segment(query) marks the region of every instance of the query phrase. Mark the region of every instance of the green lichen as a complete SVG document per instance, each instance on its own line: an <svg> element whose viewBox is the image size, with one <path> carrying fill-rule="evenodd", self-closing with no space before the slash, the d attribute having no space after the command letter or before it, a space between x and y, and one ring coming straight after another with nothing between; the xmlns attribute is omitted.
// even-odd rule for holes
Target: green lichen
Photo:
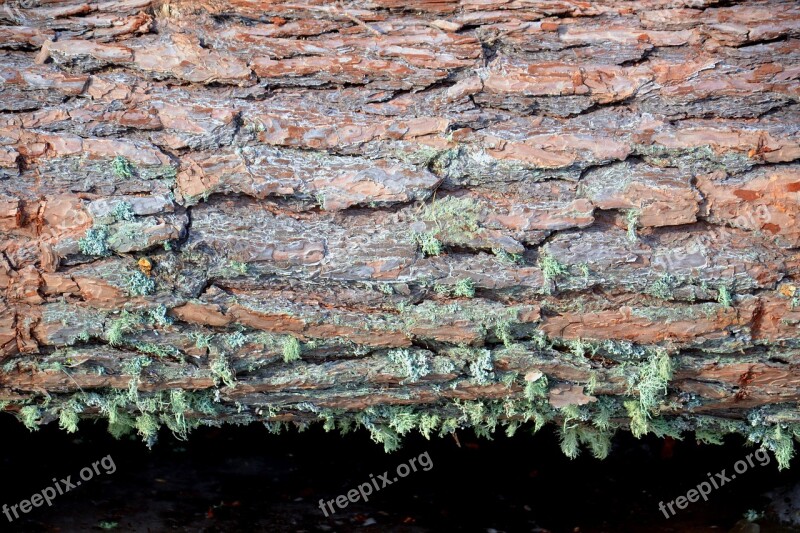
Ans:
<svg viewBox="0 0 800 533"><path fill-rule="evenodd" d="M442 356L435 356L433 359L433 363L432 368L434 374L450 374L456 371L456 366L450 358Z"/></svg>
<svg viewBox="0 0 800 533"><path fill-rule="evenodd" d="M234 278L240 276L246 276L249 270L247 264L243 262L230 260L226 262L223 268L223 276L227 278Z"/></svg>
<svg viewBox="0 0 800 533"><path fill-rule="evenodd" d="M457 281L454 285L434 284L433 291L437 294L448 296L473 298L475 294L475 289L474 284L470 278L464 278Z"/></svg>
<svg viewBox="0 0 800 533"><path fill-rule="evenodd" d="M629 241L634 242L638 240L636 229L638 225L641 214L640 210L631 209L625 212L625 221L627 225L627 236Z"/></svg>
<svg viewBox="0 0 800 533"><path fill-rule="evenodd" d="M177 176L177 168L170 165L163 165L156 170L156 174L163 179L170 180L175 180Z"/></svg>
<svg viewBox="0 0 800 533"><path fill-rule="evenodd" d="M162 327L170 326L173 323L173 319L167 315L168 310L166 306L162 304L160 304L155 307L149 311L149 315L151 320L156 324Z"/></svg>
<svg viewBox="0 0 800 533"><path fill-rule="evenodd" d="M647 290L647 293L655 297L665 300L670 300L673 296L674 285L676 281L674 277L670 274L664 274L657 280L650 285Z"/></svg>
<svg viewBox="0 0 800 533"><path fill-rule="evenodd" d="M383 294L388 295L392 295L394 294L394 290L391 284L381 284L377 287Z"/></svg>
<svg viewBox="0 0 800 533"><path fill-rule="evenodd" d="M140 436L150 445L155 442L160 426L160 424L157 417L149 413L143 413L136 417L134 425Z"/></svg>
<svg viewBox="0 0 800 533"><path fill-rule="evenodd" d="M240 331L235 331L235 332L228 334L224 336L224 340L226 345L233 350L236 350L244 346L247 341L247 337Z"/></svg>
<svg viewBox="0 0 800 533"><path fill-rule="evenodd" d="M567 342L570 349L575 356L579 358L585 358L589 354L594 354L597 352L597 348L593 344L582 339L578 338Z"/></svg>
<svg viewBox="0 0 800 533"><path fill-rule="evenodd" d="M471 379L475 384L482 385L491 384L494 380L494 364L492 352L486 349L477 349L472 351L472 355L469 364L469 370L472 377Z"/></svg>
<svg viewBox="0 0 800 533"><path fill-rule="evenodd" d="M746 171L755 164L755 160L742 153L727 151L721 154L710 145L697 146L686 148L671 148L657 144L647 145L638 144L634 146L635 154L641 155L646 162L652 165L660 167L676 167L689 174L694 175L709 174L715 171L721 170L731 174L736 174Z"/></svg>
<svg viewBox="0 0 800 533"><path fill-rule="evenodd" d="M634 390L638 392L640 405L643 412L648 416L658 405L667 392L667 388L673 374L673 363L667 352L662 349L656 349L646 361L632 368L629 378L629 391Z"/></svg>
<svg viewBox="0 0 800 533"><path fill-rule="evenodd" d="M441 254L443 250L442 244L433 232L425 232L423 233L415 233L413 236L414 240L418 245L425 256L437 256Z"/></svg>
<svg viewBox="0 0 800 533"><path fill-rule="evenodd" d="M480 206L472 199L468 197L450 197L437 199L426 206L419 218L428 224L429 230L421 233L414 233L413 238L426 256L433 256L441 254L444 245L464 245L479 235L482 231L478 223L480 210Z"/></svg>
<svg viewBox="0 0 800 533"><path fill-rule="evenodd" d="M668 419L661 417L657 417L646 422L649 431L659 438L670 437L677 440L683 440L683 432L688 429L687 425L678 418Z"/></svg>
<svg viewBox="0 0 800 533"><path fill-rule="evenodd" d="M412 352L407 349L398 349L390 351L387 355L388 359L398 370L400 374L405 378L403 382L416 382L431 373L432 368L429 360L425 353L420 351L416 351Z"/></svg>
<svg viewBox="0 0 800 533"><path fill-rule="evenodd" d="M211 342L214 337L214 334L205 334L197 332L192 332L188 335L191 340L195 341L195 347L199 349L206 349L211 346Z"/></svg>
<svg viewBox="0 0 800 533"><path fill-rule="evenodd" d="M34 405L28 405L22 407L19 412L19 420L31 431L38 431L39 427L39 422L41 418L41 412L40 408Z"/></svg>
<svg viewBox="0 0 800 533"><path fill-rule="evenodd" d="M59 414L59 427L68 433L75 433L78 429L79 417L78 412L80 408L76 401L71 401L63 404L60 409Z"/></svg>
<svg viewBox="0 0 800 533"><path fill-rule="evenodd" d="M216 384L222 383L231 388L235 386L236 382L235 374L227 358L224 354L219 354L210 362L209 369L210 373Z"/></svg>
<svg viewBox="0 0 800 533"><path fill-rule="evenodd" d="M282 345L283 359L286 364L301 359L301 344L294 336L288 336L283 340Z"/></svg>
<svg viewBox="0 0 800 533"><path fill-rule="evenodd" d="M465 235L474 235L480 230L478 221L480 208L476 201L469 197L458 197L451 196L441 199L437 199L427 205L421 219L435 224L439 233L447 237L459 237Z"/></svg>
<svg viewBox="0 0 800 533"><path fill-rule="evenodd" d="M762 446L770 450L774 453L778 465L778 469L781 470L789 468L792 459L795 453L792 431L778 423L774 427L771 431L767 432L761 442Z"/></svg>
<svg viewBox="0 0 800 533"><path fill-rule="evenodd" d="M584 426L579 429L579 438L582 444L588 445L594 458L601 460L606 458L610 452L611 446L611 439L614 432L600 430Z"/></svg>
<svg viewBox="0 0 800 533"><path fill-rule="evenodd" d="M138 378L144 369L152 364L152 359L146 356L140 356L142 355L132 357L123 363L121 369L123 374Z"/></svg>
<svg viewBox="0 0 800 533"><path fill-rule="evenodd" d="M586 393L590 395L594 394L597 384L597 373L591 370L589 378L584 387Z"/></svg>
<svg viewBox="0 0 800 533"><path fill-rule="evenodd" d="M80 251L85 255L105 257L112 255L107 243L108 235L108 229L104 226L94 226L88 230L83 238L79 239L78 243Z"/></svg>
<svg viewBox="0 0 800 533"><path fill-rule="evenodd" d="M419 419L419 432L428 440L430 440L430 435L439 426L441 421L440 416L434 413L422 413Z"/></svg>
<svg viewBox="0 0 800 533"><path fill-rule="evenodd" d="M111 163L112 170L115 175L120 178L126 179L130 179L133 175L133 167L130 163L125 157L121 156L116 156Z"/></svg>
<svg viewBox="0 0 800 533"><path fill-rule="evenodd" d="M382 424L374 421L369 410L356 416L356 420L358 425L362 426L369 431L371 439L375 442L384 446L384 450L388 453L397 450L400 446L400 437L397 432L386 424Z"/></svg>
<svg viewBox="0 0 800 533"><path fill-rule="evenodd" d="M153 355L161 359L169 357L178 357L182 354L178 349L170 345L159 345L151 343L138 343L134 346L139 352L150 355Z"/></svg>
<svg viewBox="0 0 800 533"><path fill-rule="evenodd" d="M724 307L732 307L733 299L729 289L725 286L720 286L718 290L718 300L717 298L718 303Z"/></svg>
<svg viewBox="0 0 800 533"><path fill-rule="evenodd" d="M455 296L460 297L464 297L471 298L475 296L475 289L473 281L469 278L463 278L458 281L455 285L453 292Z"/></svg>
<svg viewBox="0 0 800 533"><path fill-rule="evenodd" d="M547 398L548 388L549 383L546 375L542 374L537 378L526 382L524 393L526 398L532 401Z"/></svg>
<svg viewBox="0 0 800 533"><path fill-rule="evenodd" d="M568 274L568 268L560 262L545 249L541 253L538 260L538 265L541 270L543 279L543 284L542 291L547 294L552 293L551 285L559 278Z"/></svg>
<svg viewBox="0 0 800 533"><path fill-rule="evenodd" d="M113 217L118 221L131 221L135 218L135 214L133 210L132 204L126 201L121 201L116 204L112 212Z"/></svg>
<svg viewBox="0 0 800 533"><path fill-rule="evenodd" d="M131 296L140 296L153 294L156 288L156 284L154 279L146 275L140 271L135 271L127 278L127 290Z"/></svg>
<svg viewBox="0 0 800 533"><path fill-rule="evenodd" d="M514 340L511 333L511 327L513 323L510 319L506 319L496 321L493 330L495 335L503 344L507 348L511 348L514 344Z"/></svg>
<svg viewBox="0 0 800 533"><path fill-rule="evenodd" d="M389 427L395 430L399 436L404 436L418 425L419 417L414 411L412 407L406 406L393 406L386 409L389 413L388 416L384 415L389 421Z"/></svg>
<svg viewBox="0 0 800 533"><path fill-rule="evenodd" d="M523 255L515 253L510 253L505 250L498 248L493 248L492 252L499 262L508 265L518 265L523 263Z"/></svg>
<svg viewBox="0 0 800 533"><path fill-rule="evenodd" d="M634 400L628 400L623 403L630 419L630 430L634 437L639 438L647 434L649 427L649 413L642 408L641 403Z"/></svg>
<svg viewBox="0 0 800 533"><path fill-rule="evenodd" d="M117 318L111 321L106 330L106 338L111 346L118 346L124 343L125 334L138 330L142 323L140 315L130 313L124 309Z"/></svg>

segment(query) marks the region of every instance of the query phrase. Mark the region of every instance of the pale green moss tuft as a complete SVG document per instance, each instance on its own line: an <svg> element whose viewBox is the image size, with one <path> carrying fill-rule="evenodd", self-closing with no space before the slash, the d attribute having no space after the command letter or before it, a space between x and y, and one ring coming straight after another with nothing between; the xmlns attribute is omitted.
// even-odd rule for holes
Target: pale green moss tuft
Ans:
<svg viewBox="0 0 800 533"><path fill-rule="evenodd" d="M427 232L423 233L415 233L413 236L414 240L418 245L425 256L437 256L441 254L443 250L442 244L436 236L434 232Z"/></svg>
<svg viewBox="0 0 800 533"><path fill-rule="evenodd" d="M775 428L770 436L766 441L769 448L772 449L778 464L778 469L781 470L789 468L791 460L794 455L794 445L791 431L784 430L780 424L776 424Z"/></svg>
<svg viewBox="0 0 800 533"><path fill-rule="evenodd" d="M671 274L664 274L647 289L647 293L655 297L665 300L670 300L673 296L674 285L676 280Z"/></svg>
<svg viewBox="0 0 800 533"><path fill-rule="evenodd" d="M430 224L434 228L426 232L413 234L414 241L418 244L425 255L432 256L442 254L443 243L452 244L465 244L474 239L481 231L478 223L480 207L477 202L468 197L457 198L453 196L435 200L425 207L420 219Z"/></svg>
<svg viewBox="0 0 800 533"><path fill-rule="evenodd" d="M125 157L121 156L116 156L112 161L111 165L113 173L120 178L128 179L133 177L133 167L130 163Z"/></svg>
<svg viewBox="0 0 800 533"><path fill-rule="evenodd" d="M595 391L597 384L597 373L594 371L590 371L590 375L588 380L584 387L586 394L593 395Z"/></svg>
<svg viewBox="0 0 800 533"><path fill-rule="evenodd" d="M283 358L284 362L289 363L301 359L301 344L294 336L287 336L282 343Z"/></svg>
<svg viewBox="0 0 800 533"><path fill-rule="evenodd" d="M523 261L523 257L521 254L511 253L499 248L491 250L499 262L508 265L520 265Z"/></svg>
<svg viewBox="0 0 800 533"><path fill-rule="evenodd" d="M455 372L456 368L455 364L448 358L443 356L435 356L433 359L433 373L438 374L449 374Z"/></svg>
<svg viewBox="0 0 800 533"><path fill-rule="evenodd" d="M383 444L385 452L390 453L400 448L400 436L392 428L387 425L375 423L367 413L362 413L357 416L357 423L364 427L369 431L371 439L376 443Z"/></svg>
<svg viewBox="0 0 800 533"><path fill-rule="evenodd" d="M249 272L249 267L247 263L233 260L225 260L220 267L220 275L225 278L235 278L241 276L246 276Z"/></svg>
<svg viewBox="0 0 800 533"><path fill-rule="evenodd" d="M72 402L66 402L61 408L59 412L59 427L68 433L74 433L78 431L79 416L77 410L77 406Z"/></svg>
<svg viewBox="0 0 800 533"><path fill-rule="evenodd" d="M227 359L223 354L220 354L212 360L209 366L210 373L218 386L220 382L229 387L234 387L236 381L234 372L230 364Z"/></svg>
<svg viewBox="0 0 800 533"><path fill-rule="evenodd" d="M497 338L502 342L505 348L511 348L514 344L514 340L511 333L512 320L499 320L494 327L494 333Z"/></svg>
<svg viewBox="0 0 800 533"><path fill-rule="evenodd" d="M132 376L138 378L141 374L142 370L152 364L152 360L146 356L133 356L122 364L121 370L123 374Z"/></svg>
<svg viewBox="0 0 800 533"><path fill-rule="evenodd" d="M195 347L199 349L205 349L210 347L211 340L214 338L214 334L205 334L197 332L192 332L188 335L191 340L195 341Z"/></svg>
<svg viewBox="0 0 800 533"><path fill-rule="evenodd" d="M611 441L612 433L598 431L590 433L590 436L587 441L594 457L601 460L605 459L611 451Z"/></svg>
<svg viewBox="0 0 800 533"><path fill-rule="evenodd" d="M414 413L412 408L407 406L403 407L394 406L390 408L389 415L389 426L397 432L399 436L404 436L418 425L419 420L419 416Z"/></svg>
<svg viewBox="0 0 800 533"><path fill-rule="evenodd" d="M437 227L437 233L444 235L446 240L452 240L447 237L458 237L463 235L472 236L480 230L478 222L480 207L472 198L450 196L445 198L435 200L427 206L422 216L423 220L434 223Z"/></svg>
<svg viewBox="0 0 800 533"><path fill-rule="evenodd" d="M475 294L475 289L473 281L469 278L465 278L459 280L455 285L453 293L458 297L462 297L473 298Z"/></svg>
<svg viewBox="0 0 800 533"><path fill-rule="evenodd" d="M720 286L718 290L718 300L717 298L718 303L724 307L732 307L733 303L733 299L730 290L725 286Z"/></svg>
<svg viewBox="0 0 800 533"><path fill-rule="evenodd" d="M161 359L169 357L178 357L182 354L178 349L170 345L160 345L152 343L138 343L134 346L139 352L150 355L153 355Z"/></svg>
<svg viewBox="0 0 800 533"><path fill-rule="evenodd" d="M106 338L111 346L118 346L123 344L125 334L136 330L141 323L140 317L125 310L123 310L118 318L111 322L106 331Z"/></svg>
<svg viewBox="0 0 800 533"><path fill-rule="evenodd" d="M524 394L527 399L532 400L543 399L547 397L548 387L549 382L546 375L543 374L536 379L531 381L526 381L526 385L524 390Z"/></svg>
<svg viewBox="0 0 800 533"><path fill-rule="evenodd" d="M543 292L548 294L552 291L550 285L562 276L568 274L568 268L560 262L546 250L543 250L540 255L538 261L538 265L541 270L543 279Z"/></svg>
<svg viewBox="0 0 800 533"><path fill-rule="evenodd" d="M643 410L640 402L633 400L628 400L623 403L630 419L630 430L634 437L639 438L647 434L648 430L649 414Z"/></svg>
<svg viewBox="0 0 800 533"><path fill-rule="evenodd" d="M21 407L19 414L20 421L31 431L38 431L41 414L39 407L32 405Z"/></svg>
<svg viewBox="0 0 800 533"><path fill-rule="evenodd" d="M153 415L149 413L143 413L136 417L134 425L140 436L149 444L153 443L157 437L157 435L160 425L157 418Z"/></svg>
<svg viewBox="0 0 800 533"><path fill-rule="evenodd" d="M576 357L580 358L584 358L588 353L594 354L598 350L592 344L579 338L567 342L572 352Z"/></svg>
<svg viewBox="0 0 800 533"><path fill-rule="evenodd" d="M660 401L667 392L668 385L673 376L673 362L665 350L659 349L642 364L637 367L630 377L634 382L632 389L638 391L640 405L644 413L648 416L656 408Z"/></svg>
<svg viewBox="0 0 800 533"><path fill-rule="evenodd" d="M420 417L419 424L418 428L420 433L429 441L431 432L435 431L439 425L441 420L439 416L436 414L423 413Z"/></svg>
<svg viewBox="0 0 800 533"><path fill-rule="evenodd" d="M565 456L571 459L575 459L579 455L580 451L577 429L572 427L562 427L560 430L560 447Z"/></svg>

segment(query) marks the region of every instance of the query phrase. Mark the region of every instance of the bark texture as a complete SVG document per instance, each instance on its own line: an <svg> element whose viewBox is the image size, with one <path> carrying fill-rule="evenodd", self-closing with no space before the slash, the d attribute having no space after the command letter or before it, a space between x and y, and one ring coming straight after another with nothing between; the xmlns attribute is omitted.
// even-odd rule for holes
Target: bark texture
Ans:
<svg viewBox="0 0 800 533"><path fill-rule="evenodd" d="M677 436L692 429L705 442L735 431L775 451L786 465L800 427L800 119L800 7L793 1L638 0L634 2L520 0L323 3L312 1L24 1L0 7L0 364L0 401L32 428L56 418L70 431L80 417L107 417L113 433L135 430L151 442L162 423L180 435L200 423L264 421L271 429L323 420L327 428L365 427L391 450L409 429L445 434L469 426L487 435L500 423L511 433L523 422L558 422L568 455L582 442L602 457L615 428Z"/></svg>

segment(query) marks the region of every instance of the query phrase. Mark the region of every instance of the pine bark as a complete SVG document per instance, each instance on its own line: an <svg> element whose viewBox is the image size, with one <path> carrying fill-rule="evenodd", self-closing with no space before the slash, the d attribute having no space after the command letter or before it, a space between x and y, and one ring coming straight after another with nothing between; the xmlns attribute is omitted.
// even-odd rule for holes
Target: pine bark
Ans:
<svg viewBox="0 0 800 533"><path fill-rule="evenodd" d="M674 435L693 429L703 441L736 431L784 455L800 428L800 120L800 7L793 1L636 0L632 2L519 0L406 2L122 1L99 3L44 0L6 3L0 10L0 324L0 402L32 428L55 419L71 431L77 418L110 417L114 431L134 429L151 441L160 422L179 434L199 423L264 421L270 428L323 420L327 427L363 425L390 448L412 426L440 434L471 426L484 433L525 422L559 422L565 441L580 439L602 456L600 441L615 427Z"/></svg>

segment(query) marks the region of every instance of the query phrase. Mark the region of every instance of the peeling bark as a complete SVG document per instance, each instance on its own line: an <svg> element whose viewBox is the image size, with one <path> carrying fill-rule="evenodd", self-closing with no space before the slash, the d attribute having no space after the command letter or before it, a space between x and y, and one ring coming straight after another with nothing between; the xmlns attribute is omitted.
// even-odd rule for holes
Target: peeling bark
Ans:
<svg viewBox="0 0 800 533"><path fill-rule="evenodd" d="M701 440L715 441L726 432L743 433L785 459L800 431L800 121L800 7L790 1L482 2L373 0L366 3L164 1L132 0L97 4L52 0L7 5L0 9L0 282L0 401L31 427L58 417L67 430L77 417L108 417L115 433L134 428L151 442L161 422L180 435L198 423L264 421L270 428L322 420L328 428L362 425L389 448L410 428L445 433L471 426L483 433L529 421L561 423L566 444L576 437L602 457L601 444L616 427L673 436L693 429Z"/></svg>

